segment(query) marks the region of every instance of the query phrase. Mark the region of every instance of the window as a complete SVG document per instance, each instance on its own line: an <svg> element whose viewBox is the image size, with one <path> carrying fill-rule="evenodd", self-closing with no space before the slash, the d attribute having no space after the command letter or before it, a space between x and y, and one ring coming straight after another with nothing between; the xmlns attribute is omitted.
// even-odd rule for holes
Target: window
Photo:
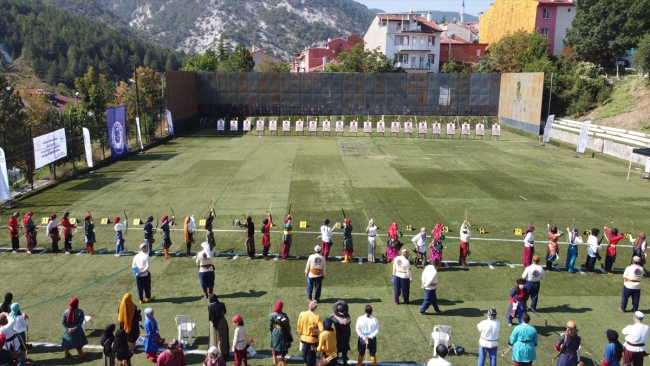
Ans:
<svg viewBox="0 0 650 366"><path fill-rule="evenodd" d="M395 45L407 45L409 44L409 40L408 36L395 36Z"/></svg>
<svg viewBox="0 0 650 366"><path fill-rule="evenodd" d="M435 64L435 54L428 54L428 64L431 65Z"/></svg>
<svg viewBox="0 0 650 366"><path fill-rule="evenodd" d="M434 36L429 36L428 39L428 46L435 46L435 41L436 37Z"/></svg>
<svg viewBox="0 0 650 366"><path fill-rule="evenodd" d="M401 63L408 64L408 54L395 54L395 62L397 63Z"/></svg>
<svg viewBox="0 0 650 366"><path fill-rule="evenodd" d="M571 12L571 8L568 8L568 12Z"/></svg>
<svg viewBox="0 0 650 366"><path fill-rule="evenodd" d="M541 34L548 38L549 34L549 28L542 28L540 32L540 34Z"/></svg>
<svg viewBox="0 0 650 366"><path fill-rule="evenodd" d="M481 56L481 50L480 48L476 50L477 52L476 51L476 56L479 57Z"/></svg>
<svg viewBox="0 0 650 366"><path fill-rule="evenodd" d="M542 8L543 15L542 13L542 18L545 19L549 19L550 17L550 9L546 8L544 8L543 10Z"/></svg>

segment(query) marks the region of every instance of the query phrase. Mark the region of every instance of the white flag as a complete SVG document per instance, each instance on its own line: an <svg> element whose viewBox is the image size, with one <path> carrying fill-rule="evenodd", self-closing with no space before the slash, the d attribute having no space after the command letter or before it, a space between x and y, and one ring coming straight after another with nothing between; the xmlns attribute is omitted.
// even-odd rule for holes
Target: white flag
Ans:
<svg viewBox="0 0 650 366"><path fill-rule="evenodd" d="M550 134L554 121L555 115L549 115L547 119L543 135L542 143L548 143L550 139Z"/></svg>
<svg viewBox="0 0 650 366"><path fill-rule="evenodd" d="M589 134L590 122L592 121L587 121L582 124L576 151L578 153L584 153L586 148L587 140Z"/></svg>
<svg viewBox="0 0 650 366"><path fill-rule="evenodd" d="M83 126L82 130L83 136L84 146L86 157L87 164L89 168L93 168L92 150L90 137L89 130Z"/></svg>
<svg viewBox="0 0 650 366"><path fill-rule="evenodd" d="M141 149L142 150L144 150L142 141L141 132L140 123L139 118L136 117L136 122L138 138L140 143Z"/></svg>
<svg viewBox="0 0 650 366"><path fill-rule="evenodd" d="M6 159L4 151L0 147L0 200L8 200L11 198L11 194L8 179L8 175L6 165Z"/></svg>

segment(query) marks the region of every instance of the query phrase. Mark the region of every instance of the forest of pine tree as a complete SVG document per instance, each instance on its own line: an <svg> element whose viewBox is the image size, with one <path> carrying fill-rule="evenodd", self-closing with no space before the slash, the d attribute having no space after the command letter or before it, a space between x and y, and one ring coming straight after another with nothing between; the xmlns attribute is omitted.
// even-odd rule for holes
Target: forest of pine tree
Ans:
<svg viewBox="0 0 650 366"><path fill-rule="evenodd" d="M84 74L91 65L96 71L112 79L116 77L122 79L131 75L133 66L147 66L157 71L179 69L185 56L181 53L144 42L133 36L127 35L116 29L112 29L101 23L70 12L47 5L40 0L0 0L0 40L5 46L13 59L23 57L29 62L37 76L51 85L62 83L73 88L75 78Z"/></svg>

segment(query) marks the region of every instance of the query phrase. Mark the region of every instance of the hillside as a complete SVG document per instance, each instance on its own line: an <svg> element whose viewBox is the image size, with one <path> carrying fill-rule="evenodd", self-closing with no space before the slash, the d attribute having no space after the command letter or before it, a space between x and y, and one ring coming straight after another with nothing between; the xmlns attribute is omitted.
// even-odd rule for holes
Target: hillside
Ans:
<svg viewBox="0 0 650 366"><path fill-rule="evenodd" d="M232 46L239 42L266 50L274 54L285 57L292 53L296 53L315 42L329 38L348 35L352 33L363 36L375 14L365 6L350 0L167 0L99 0L99 2L131 25L146 34L146 39L179 50L202 53L222 35L225 41Z"/></svg>
<svg viewBox="0 0 650 366"><path fill-rule="evenodd" d="M442 23L443 17L446 22L450 22L455 19L460 21L460 13L458 12L443 11L431 10L419 10L415 12L418 13L425 14L431 11L433 21L437 23ZM465 14L465 22L471 22L478 21L478 17L470 14Z"/></svg>
<svg viewBox="0 0 650 366"><path fill-rule="evenodd" d="M11 64L2 67L6 73L22 74L9 78L30 80L32 72L43 81L54 86L60 83L73 87L74 78L85 74L90 66L112 79L116 77L122 79L131 75L133 65L144 65L159 71L179 68L182 63L183 55L140 40L130 33L119 20L101 9L85 6L84 0L47 0L51 4L55 2L72 9L68 11L49 5L39 0L0 0L0 42L12 60L20 60L18 65ZM86 12L88 16L105 20L100 22L75 13ZM107 27L106 22L112 23L113 27Z"/></svg>
<svg viewBox="0 0 650 366"><path fill-rule="evenodd" d="M607 103L593 110L587 115L580 118L580 121L590 120L597 124L601 125L643 132L646 133L650 132L650 84L647 79L639 78L636 75L623 78L619 81L615 81L613 91Z"/></svg>

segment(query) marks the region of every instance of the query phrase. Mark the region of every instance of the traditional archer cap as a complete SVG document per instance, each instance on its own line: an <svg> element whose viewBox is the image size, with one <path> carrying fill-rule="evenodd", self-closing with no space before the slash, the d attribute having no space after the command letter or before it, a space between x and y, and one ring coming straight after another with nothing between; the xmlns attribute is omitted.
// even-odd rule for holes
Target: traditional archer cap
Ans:
<svg viewBox="0 0 650 366"><path fill-rule="evenodd" d="M488 315L492 316L496 316L497 314L497 312L495 308L490 308L488 311Z"/></svg>
<svg viewBox="0 0 650 366"><path fill-rule="evenodd" d="M320 253L322 249L320 245L316 245L314 248L314 250L316 253Z"/></svg>
<svg viewBox="0 0 650 366"><path fill-rule="evenodd" d="M641 260L639 256L634 256L632 260L632 262L637 264L641 262Z"/></svg>
<svg viewBox="0 0 650 366"><path fill-rule="evenodd" d="M147 245L146 243L141 243L143 244L140 244L139 248L142 249L148 246Z"/></svg>
<svg viewBox="0 0 650 366"><path fill-rule="evenodd" d="M215 354L213 355L218 355L219 353L218 348L214 346L213 346L208 349L208 353Z"/></svg>
<svg viewBox="0 0 650 366"><path fill-rule="evenodd" d="M634 317L641 320L644 318L644 314L642 312L638 311L634 312Z"/></svg>
<svg viewBox="0 0 650 366"><path fill-rule="evenodd" d="M571 321L568 321L567 324L567 328L574 329L576 329L576 326L575 322Z"/></svg>

